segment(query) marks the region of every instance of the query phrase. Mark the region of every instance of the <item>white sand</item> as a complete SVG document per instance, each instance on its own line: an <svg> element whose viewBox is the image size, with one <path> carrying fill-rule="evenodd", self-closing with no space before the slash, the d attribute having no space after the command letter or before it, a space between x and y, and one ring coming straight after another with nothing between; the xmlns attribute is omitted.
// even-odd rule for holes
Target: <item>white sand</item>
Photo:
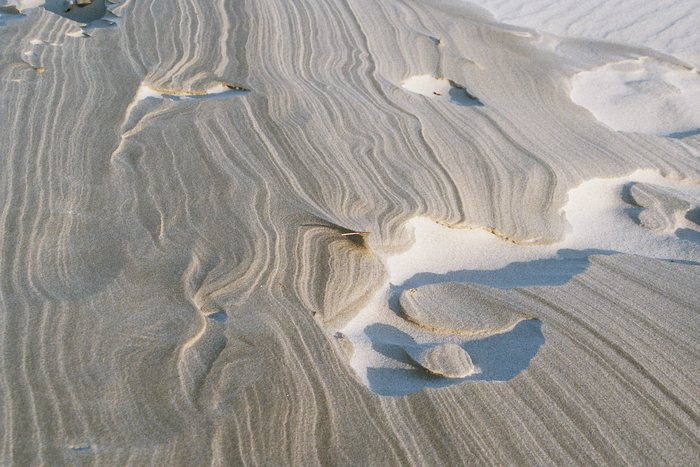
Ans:
<svg viewBox="0 0 700 467"><path fill-rule="evenodd" d="M214 98L224 98L234 96L239 96L246 95L249 91L242 88L231 85L227 85L222 83L216 83L202 90L174 90L152 87L148 85L141 85L138 90L135 99L139 101L151 98L177 100L201 99Z"/></svg>
<svg viewBox="0 0 700 467"><path fill-rule="evenodd" d="M470 94L464 87L447 78L441 77L437 78L430 75L413 76L407 79L402 83L402 87L414 93L422 95L427 97L460 105L479 105L478 99Z"/></svg>
<svg viewBox="0 0 700 467"><path fill-rule="evenodd" d="M687 227L687 221L680 215L678 227L659 232L651 231L635 221L636 207L624 201L625 187L635 183L650 183L682 193L700 208L700 182L677 181L664 177L652 170L640 170L626 177L589 180L569 192L567 204L561 210L569 226L563 240L549 244L538 244L538 238L514 243L482 228L449 228L427 218L414 218L407 227L412 229L415 241L406 252L382 258L388 273L388 280L370 303L341 333L354 343L353 367L368 386L373 387L367 376L370 370L414 370L410 365L375 350L383 342L393 342L396 333L401 332L421 343L465 343L482 338L463 338L457 330L451 336L422 329L396 315L389 307L392 288L400 291L430 283L451 282L473 282L499 288L562 285L586 270L589 256L625 253L660 259L700 263L700 244L677 235L676 231ZM416 384L416 374L406 371L404 379L395 375L393 383L395 394L404 394L423 387ZM503 359L507 359L513 348L503 348ZM690 229L700 234L700 225L694 224ZM392 389L382 385L382 393L391 393ZM510 347L527 346L531 344L519 343ZM480 374L476 378L487 378L489 374Z"/></svg>
<svg viewBox="0 0 700 467"><path fill-rule="evenodd" d="M700 131L700 112L698 108L700 101L700 73L697 69L692 70L647 58L611 63L592 70L579 73L574 77L571 95L573 101L591 111L597 119L617 131L636 132L659 135L682 135Z"/></svg>
<svg viewBox="0 0 700 467"><path fill-rule="evenodd" d="M476 4L490 11L497 20L563 36L571 36L610 41L652 48L685 60L697 67L700 66L700 30L697 26L700 22L700 9L696 0L661 0L652 2L645 0L610 1L606 0L532 0L528 1L510 0L471 0L470 3Z"/></svg>
<svg viewBox="0 0 700 467"><path fill-rule="evenodd" d="M665 134L698 121L686 99L695 92L685 64L697 65L697 10L690 1L668 2L481 2L533 18L536 30L507 23L462 0L169 0L98 2L68 10L61 0L3 9L0 21L0 352L0 465L696 465L700 456L699 231L700 137ZM415 301L404 303L421 327L402 318L399 297L413 288ZM572 102L572 84L584 77L586 104ZM603 121L613 117L648 127L629 131ZM625 61L634 66L623 73L612 64ZM628 105L615 97L622 86Z"/></svg>

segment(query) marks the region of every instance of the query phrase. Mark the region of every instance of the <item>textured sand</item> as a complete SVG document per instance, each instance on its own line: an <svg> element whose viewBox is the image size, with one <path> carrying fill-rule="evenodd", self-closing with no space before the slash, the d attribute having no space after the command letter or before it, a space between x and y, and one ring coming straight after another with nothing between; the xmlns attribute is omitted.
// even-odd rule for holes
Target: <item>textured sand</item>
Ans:
<svg viewBox="0 0 700 467"><path fill-rule="evenodd" d="M622 0L618 1L598 0L473 0L474 3L487 9L499 20L507 23L536 29L563 36L572 36L613 41L650 48L670 54L692 63L696 66L700 65L700 31L697 26L700 21L700 11L696 0L657 0L652 2L645 0Z"/></svg>
<svg viewBox="0 0 700 467"><path fill-rule="evenodd" d="M700 174L700 136L670 137L614 130L570 99L573 76L613 63L649 57L675 68L682 61L647 48L574 38L560 38L497 22L484 10L452 0L128 1L110 4L86 25L56 12L54 3L0 16L0 224L0 464L214 465L235 464L663 464L690 465L700 463L700 295L700 229L696 205ZM471 244L460 243L445 262L468 270L459 281L501 288L529 319L487 341L464 341L428 332L391 313L391 286L404 287L420 272L445 275L452 270L430 270L432 249L411 249L421 232L415 218L483 235L471 250L492 253L460 260ZM406 346L460 344L480 371L465 379L439 378L411 365ZM576 200L576 210L562 211L579 186L609 198ZM547 250L570 238L587 240L569 248L589 248L579 255ZM439 83L438 95L425 93L426 75ZM553 254L562 261L551 275L544 273ZM663 229L651 228L647 219L662 219Z"/></svg>

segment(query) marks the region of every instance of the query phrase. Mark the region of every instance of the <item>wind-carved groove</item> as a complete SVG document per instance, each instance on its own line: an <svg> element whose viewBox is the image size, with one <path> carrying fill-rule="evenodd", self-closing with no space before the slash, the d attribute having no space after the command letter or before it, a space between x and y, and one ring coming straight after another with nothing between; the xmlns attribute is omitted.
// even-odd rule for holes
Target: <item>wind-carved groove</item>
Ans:
<svg viewBox="0 0 700 467"><path fill-rule="evenodd" d="M199 100L218 99L247 96L251 90L241 85L227 82L219 82L201 90L191 90L156 87L144 84L139 87L134 97L127 107L124 118L120 126L120 140L116 149L112 152L111 159L123 153L124 147L128 139L139 133L147 120L159 107L164 101L181 102L192 100Z"/></svg>
<svg viewBox="0 0 700 467"><path fill-rule="evenodd" d="M299 262L295 274L295 288L304 305L326 329L339 326L355 316L368 301L377 285L384 280L384 270L380 260L374 254L367 244L367 237L370 233L360 229L351 229L324 219L316 218L310 222L299 224L296 254L297 258L307 258L308 261ZM375 279L365 283L367 276Z"/></svg>
<svg viewBox="0 0 700 467"><path fill-rule="evenodd" d="M414 242L409 249L399 253L376 251L386 266L388 280L358 316L335 333L338 345L348 357L352 366L370 389L381 395L400 396L432 387L443 387L469 380L507 381L526 370L544 343L542 329L551 310L536 309L524 291L531 287L563 288L556 292L565 295L570 281L581 274L581 281L589 280L584 274L597 257L644 252L648 258L663 262L683 262L697 266L700 251L694 243L699 243L700 189L695 182L667 179L653 171L637 171L627 176L614 179L592 179L569 191L567 203L562 209L570 228L567 235L555 242L543 242L539 236L527 241L514 241L511 236L492 228L453 226L425 218L412 219ZM637 223L628 222L629 214Z"/></svg>
<svg viewBox="0 0 700 467"><path fill-rule="evenodd" d="M370 232L364 231L358 231L346 228L334 223L329 222L326 224L321 223L315 224L303 224L302 227L318 227L327 228L336 231L339 236L357 246L363 248L368 248L366 241Z"/></svg>
<svg viewBox="0 0 700 467"><path fill-rule="evenodd" d="M180 347L178 361L178 371L181 387L184 394L193 404L197 404L199 394L215 362L227 344L225 333L226 324L228 317L226 312L208 303L203 296L202 287L205 282L210 271L214 269L219 261L213 259L203 260L195 249L192 254L191 260L182 277L182 287L185 295L192 305L198 330Z"/></svg>

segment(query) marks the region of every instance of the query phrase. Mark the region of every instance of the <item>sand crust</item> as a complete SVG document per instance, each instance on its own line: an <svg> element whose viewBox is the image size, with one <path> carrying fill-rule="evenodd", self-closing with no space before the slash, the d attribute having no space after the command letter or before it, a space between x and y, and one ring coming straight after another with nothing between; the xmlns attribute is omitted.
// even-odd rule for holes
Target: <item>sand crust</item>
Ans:
<svg viewBox="0 0 700 467"><path fill-rule="evenodd" d="M604 113L661 112L668 97L684 122L694 122L674 96L691 96L690 74L697 11L682 1L645 2L629 14L609 14L631 2L549 2L571 9L571 28L557 31L508 23L473 4L455 0L166 0L103 2L65 13L56 2L0 1L0 6L22 5L0 19L0 345L0 465L696 465L700 456L699 341L700 226L694 204L700 190L700 138L666 127L629 131L612 127L570 98L576 76L614 85L630 81L625 74L642 74L652 83L634 83L629 94L642 108L602 98ZM439 332L401 317L400 296L412 287L419 291L415 311L469 329L470 335ZM625 17L645 27L639 42L614 42L625 35ZM608 39L574 33L588 20L612 33ZM429 76L428 96L405 88L408 79ZM439 359L421 353L413 360L406 349L434 349ZM458 379L433 374L464 375L470 367L465 355L480 370ZM521 5L523 13L544 4L539 0Z"/></svg>

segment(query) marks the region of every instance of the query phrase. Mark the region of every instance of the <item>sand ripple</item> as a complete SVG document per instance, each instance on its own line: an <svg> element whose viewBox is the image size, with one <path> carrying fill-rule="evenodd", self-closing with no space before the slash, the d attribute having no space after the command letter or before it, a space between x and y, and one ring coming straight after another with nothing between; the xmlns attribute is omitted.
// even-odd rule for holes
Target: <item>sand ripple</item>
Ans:
<svg viewBox="0 0 700 467"><path fill-rule="evenodd" d="M483 11L460 1L406 1L152 0L106 4L115 17L73 19L41 7L21 8L23 17L0 24L0 372L0 465L391 464L697 464L700 448L698 293L700 252L696 210L679 210L662 193L694 194L700 174L696 137L675 138L613 131L571 100L570 85L575 74L623 60L639 61L653 52L607 42L559 38L497 22ZM474 318L468 332L489 331L475 338L416 327L394 311L403 289L427 293ZM416 75L436 78L448 94L424 96L401 86ZM430 306L420 312L460 327L463 316ZM405 349L453 349L421 360L421 368ZM639 84L634 92L668 93L670 88ZM650 229L649 217L671 222L667 230ZM480 372L468 374L465 353ZM455 105L453 93L475 105ZM454 356L460 368L443 372ZM145 86L155 95L138 99Z"/></svg>

